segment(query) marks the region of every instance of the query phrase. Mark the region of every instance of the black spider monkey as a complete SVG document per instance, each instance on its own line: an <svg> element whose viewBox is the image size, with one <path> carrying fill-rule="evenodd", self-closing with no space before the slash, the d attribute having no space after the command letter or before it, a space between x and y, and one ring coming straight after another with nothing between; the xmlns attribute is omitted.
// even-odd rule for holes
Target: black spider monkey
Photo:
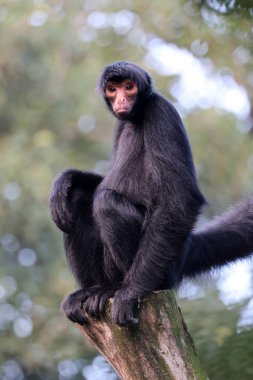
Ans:
<svg viewBox="0 0 253 380"><path fill-rule="evenodd" d="M206 202L198 186L189 142L182 121L172 104L153 89L150 76L141 68L131 62L117 62L105 67L99 80L99 88L109 109L113 113L117 120L111 169L104 178L96 174L73 169L69 169L61 173L54 183L50 200L52 219L64 233L64 242L68 261L81 289L66 298L61 306L69 319L81 324L86 322L82 307L91 315L98 317L102 315L107 299L113 295L112 320L121 325L138 323L133 311L139 297L148 292L160 289L169 289L179 284L184 277L191 277L227 263L250 255L253 250L253 198L246 199L199 230L194 230L194 225L202 207Z"/></svg>

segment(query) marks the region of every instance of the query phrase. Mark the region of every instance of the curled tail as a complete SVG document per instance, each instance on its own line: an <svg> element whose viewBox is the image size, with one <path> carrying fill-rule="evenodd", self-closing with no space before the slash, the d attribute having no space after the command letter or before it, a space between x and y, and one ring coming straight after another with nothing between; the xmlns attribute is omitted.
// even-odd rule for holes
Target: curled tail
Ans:
<svg viewBox="0 0 253 380"><path fill-rule="evenodd" d="M229 208L228 211L217 217L192 233L189 239L189 243L185 253L185 259L182 270L182 277L191 277L199 274L222 266L230 262L250 256L253 252L253 196Z"/></svg>

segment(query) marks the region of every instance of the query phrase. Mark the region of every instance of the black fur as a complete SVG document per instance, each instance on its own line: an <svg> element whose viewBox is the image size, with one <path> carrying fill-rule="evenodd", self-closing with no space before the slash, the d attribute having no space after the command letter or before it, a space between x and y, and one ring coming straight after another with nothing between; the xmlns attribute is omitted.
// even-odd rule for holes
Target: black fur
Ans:
<svg viewBox="0 0 253 380"><path fill-rule="evenodd" d="M200 230L194 231L194 225L202 207L206 202L198 187L190 146L183 124L177 112L171 103L153 90L150 76L138 66L127 62L118 62L105 68L99 80L99 88L103 94L106 83L111 80L119 82L131 78L138 85L138 97L132 111L122 120L118 116L115 135L112 164L109 173L103 178L95 174L70 169L63 172L54 183L50 203L52 218L56 224L64 233L64 239L67 258L81 289L65 299L62 306L65 313L71 320L81 323L85 322L81 306L91 315L99 317L103 312L107 299L114 295L112 314L113 320L121 325L138 322L134 315L134 309L140 296L148 292L160 289L169 289L180 283L183 278L196 275L249 255L253 249L253 198L248 199L205 226ZM111 109L110 104L104 96L107 105Z"/></svg>

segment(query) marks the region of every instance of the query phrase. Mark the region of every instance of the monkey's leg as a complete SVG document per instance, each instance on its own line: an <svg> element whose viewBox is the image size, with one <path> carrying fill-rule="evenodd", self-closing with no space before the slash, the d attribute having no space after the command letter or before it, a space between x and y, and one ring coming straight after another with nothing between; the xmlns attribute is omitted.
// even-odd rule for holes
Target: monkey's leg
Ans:
<svg viewBox="0 0 253 380"><path fill-rule="evenodd" d="M93 198L90 193L85 192L79 188L72 192L71 201L72 202L71 209L74 214L74 227L71 233L65 235L65 246L68 260L70 265L81 288L82 289L74 293L64 301L63 308L66 314L73 320L78 319L79 323L83 315L81 308L83 307L90 315L98 317L103 314L106 302L115 292L119 288L120 284L123 280L125 274L131 265L133 258L137 251L143 221L143 217L139 209L128 201L122 196L114 191L106 190L98 193L95 197L95 206L92 205Z"/></svg>
<svg viewBox="0 0 253 380"><path fill-rule="evenodd" d="M100 233L104 248L104 268L106 276L111 284L103 289L98 289L94 288L94 290L87 299L84 304L84 308L92 315L97 317L103 313L107 299L113 296L116 291L121 287L125 274L129 269L136 254L141 236L141 231L144 220L144 214L143 207L134 205L127 200L124 196L114 191L106 189L98 192L95 197L93 208L95 221Z"/></svg>
<svg viewBox="0 0 253 380"><path fill-rule="evenodd" d="M81 289L68 296L62 303L62 308L67 317L71 320L80 324L85 323L85 316L82 309L87 299L92 295L96 294L96 303L98 309L100 303L100 299L107 290L108 284L104 274L103 251L102 243L97 229L95 225L92 213L92 206L93 194L90 192L79 188L71 191L71 195L68 202L68 206L72 213L73 227L70 232L64 234L64 242L66 254L68 262L77 282Z"/></svg>
<svg viewBox="0 0 253 380"><path fill-rule="evenodd" d="M132 264L133 258L136 254L141 236L141 231L144 219L144 213L141 207L131 203L122 195L113 190L103 189L96 194L94 201L94 218L97 224L103 244L105 248L104 252L105 268L107 274L110 279L115 281L114 274L112 269L116 266L121 276L120 280L122 280L125 274Z"/></svg>
<svg viewBox="0 0 253 380"><path fill-rule="evenodd" d="M78 201L73 204L72 200L73 196L73 192L78 189L88 196L92 196L97 187L103 178L96 174L88 172L83 172L79 170L73 169L67 169L60 173L54 182L50 196L49 203L51 214L52 219L59 229L67 233L71 231L73 227L75 220L75 210L73 210L73 206L78 205Z"/></svg>

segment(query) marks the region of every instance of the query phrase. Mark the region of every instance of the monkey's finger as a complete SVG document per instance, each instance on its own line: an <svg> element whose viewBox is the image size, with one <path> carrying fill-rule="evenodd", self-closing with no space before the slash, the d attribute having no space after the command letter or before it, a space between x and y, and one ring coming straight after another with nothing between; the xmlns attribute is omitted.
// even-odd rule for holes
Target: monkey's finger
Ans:
<svg viewBox="0 0 253 380"><path fill-rule="evenodd" d="M107 302L109 298L113 297L113 296L115 292L115 290L113 289L108 290L106 293L105 293L101 295L99 302L99 311L101 316L104 315L106 307Z"/></svg>
<svg viewBox="0 0 253 380"><path fill-rule="evenodd" d="M127 313L124 315L119 317L118 324L121 326L136 326L138 324L139 320L139 319L134 317L132 313Z"/></svg>
<svg viewBox="0 0 253 380"><path fill-rule="evenodd" d="M139 319L134 317L132 314L131 315L126 317L126 324L131 325L137 325L139 323Z"/></svg>
<svg viewBox="0 0 253 380"><path fill-rule="evenodd" d="M77 323L81 325L83 325L87 324L87 319L85 318L84 311L81 309L72 309L70 310L65 310L64 313L69 320L75 323Z"/></svg>
<svg viewBox="0 0 253 380"><path fill-rule="evenodd" d="M100 316L99 307L99 297L96 295L89 297L83 304L82 306L87 313L91 316L97 318L101 317Z"/></svg>
<svg viewBox="0 0 253 380"><path fill-rule="evenodd" d="M101 316L103 316L105 314L106 306L107 302L110 297L102 297L100 298L99 307L99 311Z"/></svg>

